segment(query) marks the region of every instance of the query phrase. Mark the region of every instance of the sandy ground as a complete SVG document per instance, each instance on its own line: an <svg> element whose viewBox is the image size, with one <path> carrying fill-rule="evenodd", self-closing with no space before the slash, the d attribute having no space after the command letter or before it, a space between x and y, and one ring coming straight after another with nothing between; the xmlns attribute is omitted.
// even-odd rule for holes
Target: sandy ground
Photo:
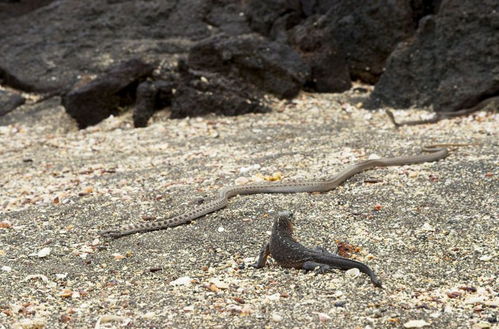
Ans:
<svg viewBox="0 0 499 329"><path fill-rule="evenodd" d="M80 132L55 99L33 106L26 106L0 118L0 328L354 328L497 328L499 300L498 149L498 114L483 112L430 125L394 129L382 111L370 112L359 108L363 97L352 92L340 95L303 95L291 102L274 102L273 113L230 117L210 117L169 120L167 111L159 112L147 129L132 129L130 112ZM226 208L182 227L110 240L100 238L97 232L117 225L166 218L196 206L201 198L211 199L219 188L230 184L275 179L289 180L330 177L349 164L369 158L418 154L422 145L436 143L468 143L472 145L453 150L448 158L434 163L377 169L358 174L333 191L325 193L266 194L233 197ZM269 235L274 214L280 210L291 210L296 217L296 239L308 246L322 246L334 251L337 242L347 242L355 248L352 257L371 266L384 283L384 289L375 288L366 276L352 271L337 271L321 275L282 268L272 262L260 271L249 267ZM399 119L424 117L427 111L395 111Z"/></svg>

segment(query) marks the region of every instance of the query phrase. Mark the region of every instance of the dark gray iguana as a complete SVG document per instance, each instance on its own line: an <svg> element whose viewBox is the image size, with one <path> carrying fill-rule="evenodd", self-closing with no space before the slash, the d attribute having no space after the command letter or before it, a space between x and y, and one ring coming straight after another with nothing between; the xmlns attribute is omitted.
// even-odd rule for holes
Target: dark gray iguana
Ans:
<svg viewBox="0 0 499 329"><path fill-rule="evenodd" d="M279 212L274 222L270 241L263 246L256 263L251 265L256 268L262 268L265 264L269 255L276 260L277 263L284 267L308 270L315 270L317 267L320 274L332 269L338 269L347 270L352 268L356 268L369 276L373 284L377 287L382 287L381 282L370 268L363 263L334 254L320 247L314 249L308 248L302 245L293 238L293 230L292 213L288 211Z"/></svg>

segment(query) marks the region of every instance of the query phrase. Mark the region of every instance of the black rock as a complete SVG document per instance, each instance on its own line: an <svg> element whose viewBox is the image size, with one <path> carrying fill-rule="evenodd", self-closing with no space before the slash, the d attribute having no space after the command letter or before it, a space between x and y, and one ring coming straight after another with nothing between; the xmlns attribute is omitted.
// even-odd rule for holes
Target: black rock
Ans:
<svg viewBox="0 0 499 329"><path fill-rule="evenodd" d="M189 52L188 63L189 67L196 70L205 70L219 73L240 80L244 80L256 86L263 91L272 93L281 98L290 98L295 97L310 76L310 68L291 47L281 43L269 41L265 38L256 34L249 34L237 36L230 36L223 34L218 35L198 42Z"/></svg>
<svg viewBox="0 0 499 329"><path fill-rule="evenodd" d="M330 24L327 24L328 20L327 15L315 15L309 17L300 24L295 26L289 31L288 40L289 44L299 53L301 57L311 68L311 73L310 77L305 84L306 89L319 92L342 92L351 88L351 80L347 62L342 50L338 45L335 40L334 32Z"/></svg>
<svg viewBox="0 0 499 329"><path fill-rule="evenodd" d="M341 1L322 1L332 3L327 12L328 20L332 21L335 39L345 54L348 62L352 80L359 80L370 83L376 83L383 72L387 58L395 48L398 43L412 36L415 32L415 23L413 19L413 11L408 0L394 0L366 1L361 4L355 0Z"/></svg>
<svg viewBox="0 0 499 329"><path fill-rule="evenodd" d="M4 91L0 90L0 116L2 116L12 111L13 110L17 107L25 103L25 98L20 95L6 91Z"/></svg>
<svg viewBox="0 0 499 329"><path fill-rule="evenodd" d="M0 0L0 21L4 21L8 19L24 15L35 10L39 8L48 5L55 0Z"/></svg>
<svg viewBox="0 0 499 329"><path fill-rule="evenodd" d="M409 0L395 0L365 1L361 3L356 0L281 0L277 1L253 0L247 5L245 10L251 28L255 31L276 40L282 41L287 39L287 32L303 22L306 18L316 15L326 15L324 23L334 36L331 40L331 49L341 49L347 60L352 80L358 79L370 83L375 83L383 71L385 62L387 58L399 42L406 39L414 34L416 24L413 9Z"/></svg>
<svg viewBox="0 0 499 329"><path fill-rule="evenodd" d="M108 72L98 77L82 87L77 87L72 90L63 97L62 102L67 112L77 121L80 128L84 128L98 123L112 114L118 114L118 107L130 105L135 101L136 89L140 82L152 74L155 66L138 59L133 59L110 68Z"/></svg>
<svg viewBox="0 0 499 329"><path fill-rule="evenodd" d="M345 307L345 306L347 303L347 301L343 300L341 301L336 301L333 305L336 307Z"/></svg>
<svg viewBox="0 0 499 329"><path fill-rule="evenodd" d="M218 31L225 33L229 35L238 35L252 32L242 11L241 0L237 1L231 0L218 0L216 1L211 1L211 5L205 16L204 21L209 24L211 28L215 27L217 32Z"/></svg>
<svg viewBox="0 0 499 329"><path fill-rule="evenodd" d="M271 110L261 102L263 94L252 85L242 80L238 80L216 72L200 71L192 70L181 64L182 69L180 82L173 96L171 110L171 117L176 118L200 116L212 113L226 115L230 116L248 113L257 113L268 112Z"/></svg>
<svg viewBox="0 0 499 329"><path fill-rule="evenodd" d="M286 31L296 25L300 23L305 16L302 10L302 6L299 0L276 0L272 1L258 0L253 0L248 2L244 9L250 26L252 30L262 35L267 36L274 40L282 39L286 39ZM314 3L317 1L309 1Z"/></svg>
<svg viewBox="0 0 499 329"><path fill-rule="evenodd" d="M133 114L134 127L146 127L149 119L156 111L170 105L173 97L173 91L177 88L178 82L173 79L167 80L147 81L143 82L138 86L137 91L136 103Z"/></svg>
<svg viewBox="0 0 499 329"><path fill-rule="evenodd" d="M85 74L96 75L105 73L110 63L124 61L138 57L151 62L162 60L174 62L178 55L185 55L194 42L218 33L238 34L249 30L244 16L240 16L239 1L217 0L111 0L68 0L60 1L38 0L23 0L18 3L8 4L0 8L0 66L20 83L13 87L27 91L49 91L62 90L67 86L71 86L78 81L78 77ZM14 8L26 4L38 4L46 5L14 18Z"/></svg>
<svg viewBox="0 0 499 329"><path fill-rule="evenodd" d="M448 0L441 3L438 14L427 16L421 20L417 33L414 37L399 45L390 57L385 71L373 92L370 105L374 107L384 105L400 108L406 108L412 106L426 106L433 105L436 111L454 111L474 106L482 100L499 94L499 2L495 0L474 1L470 0Z"/></svg>
<svg viewBox="0 0 499 329"><path fill-rule="evenodd" d="M12 88L27 92L49 92L53 91L53 88L49 86L43 86L40 84L36 86L29 83L20 79L15 75L8 70L9 69L3 68L0 64L0 81L2 85L8 86Z"/></svg>

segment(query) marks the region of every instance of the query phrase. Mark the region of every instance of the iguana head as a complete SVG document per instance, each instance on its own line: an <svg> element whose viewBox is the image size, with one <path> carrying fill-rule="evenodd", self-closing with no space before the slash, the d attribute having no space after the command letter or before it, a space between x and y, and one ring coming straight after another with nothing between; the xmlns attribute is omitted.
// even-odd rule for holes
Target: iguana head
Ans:
<svg viewBox="0 0 499 329"><path fill-rule="evenodd" d="M289 211L282 211L278 213L276 218L274 222L274 229L276 229L280 232L286 232L292 235L294 226L293 221L293 214Z"/></svg>

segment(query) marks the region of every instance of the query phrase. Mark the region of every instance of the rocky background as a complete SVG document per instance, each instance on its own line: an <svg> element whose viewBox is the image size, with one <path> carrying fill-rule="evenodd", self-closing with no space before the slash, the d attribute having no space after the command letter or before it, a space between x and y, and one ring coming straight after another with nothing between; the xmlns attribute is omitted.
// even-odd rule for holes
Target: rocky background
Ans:
<svg viewBox="0 0 499 329"><path fill-rule="evenodd" d="M135 126L145 126L154 111L170 105L173 117L196 116L212 112L228 115L268 111L263 95L269 93L281 98L293 98L302 90L317 92L341 92L350 88L353 80L375 85L373 95L364 105L369 108L384 106L403 108L414 106L431 106L437 111L455 111L474 106L485 99L499 95L499 3L495 0L474 1L468 0L421 0L371 1L359 5L358 1L312 0L245 1L203 0L153 1L88 0L84 2L75 0L43 1L0 1L0 79L2 84L18 91L60 96L68 113L77 120L81 128L95 124L124 107L135 105ZM10 111L24 102L15 91L2 91L0 95L0 115Z"/></svg>
<svg viewBox="0 0 499 329"><path fill-rule="evenodd" d="M485 111L424 125L393 127L384 109L429 106L443 114L499 98L497 87L498 37L497 1L320 1L219 1L186 0L168 1L72 0L58 1L0 0L0 281L0 328L363 328L497 328L499 303L498 146L497 114ZM261 194L231 197L228 207L176 228L112 239L104 239L98 232L126 224L152 221L178 215L216 196L226 185L278 180L325 179L356 162L382 157L420 154L423 144L456 143L448 157L436 162L376 169L358 174L328 193ZM369 265L382 280L384 289L374 288L365 275L350 271L335 271L323 275L283 268L272 262L260 270L249 267L268 238L274 213L283 209L296 214L296 238L306 246L345 250L348 256ZM400 123L435 115L422 108L392 111Z"/></svg>

